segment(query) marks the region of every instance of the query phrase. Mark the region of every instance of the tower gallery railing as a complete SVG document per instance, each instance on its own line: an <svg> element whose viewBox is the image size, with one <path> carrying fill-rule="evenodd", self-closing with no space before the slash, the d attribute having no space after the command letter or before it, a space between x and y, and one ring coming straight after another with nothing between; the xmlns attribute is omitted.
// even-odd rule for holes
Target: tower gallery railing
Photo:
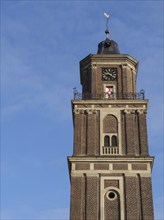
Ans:
<svg viewBox="0 0 164 220"><path fill-rule="evenodd" d="M76 100L82 100L80 99L89 100L113 100L117 99L122 100L130 99L134 100L135 99L144 100L145 98L145 92L144 90L140 90L140 92L134 93L114 93L114 92L111 94L104 92L102 94L92 93L79 93L77 89L75 87L73 90L73 99Z"/></svg>
<svg viewBox="0 0 164 220"><path fill-rule="evenodd" d="M105 155L118 155L119 153L119 147L108 147L110 146L107 147L103 146L102 150L104 151L102 152L104 156Z"/></svg>

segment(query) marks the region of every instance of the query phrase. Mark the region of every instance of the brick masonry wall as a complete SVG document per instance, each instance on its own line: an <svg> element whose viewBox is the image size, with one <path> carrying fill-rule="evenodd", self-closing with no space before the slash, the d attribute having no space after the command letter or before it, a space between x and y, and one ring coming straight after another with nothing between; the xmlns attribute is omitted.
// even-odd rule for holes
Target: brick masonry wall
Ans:
<svg viewBox="0 0 164 220"><path fill-rule="evenodd" d="M131 96L128 95L128 98L131 99L132 99L132 92L133 94L132 86L133 82L132 84L132 72L129 66L128 68L127 66L126 70L127 74L127 82L128 94L131 94Z"/></svg>
<svg viewBox="0 0 164 220"><path fill-rule="evenodd" d="M151 177L140 177L140 175L135 176L137 177L125 177L125 201L126 219L131 220L141 219L146 220L153 220L154 218L153 211L152 192Z"/></svg>
<svg viewBox="0 0 164 220"><path fill-rule="evenodd" d="M136 208L137 206L137 213L138 219L142 219L140 220L144 219L142 217L142 208L141 193L141 187L140 176L141 175L137 174L136 179L136 187L137 201Z"/></svg>
<svg viewBox="0 0 164 220"><path fill-rule="evenodd" d="M134 84L135 76L133 76L134 74L132 70L133 69L129 69L131 68L125 64L124 66L123 64L122 71L122 91L124 95L122 96L125 98L129 99L133 99L133 93L137 91L135 91L136 87L135 89Z"/></svg>
<svg viewBox="0 0 164 220"><path fill-rule="evenodd" d="M139 133L140 143L140 147L141 155L148 155L148 150L147 135L147 131L146 118L146 114L142 113L138 115L139 125Z"/></svg>
<svg viewBox="0 0 164 220"><path fill-rule="evenodd" d="M86 154L86 116L83 111L79 112L78 114L74 114L74 155L79 155L84 154L82 155Z"/></svg>
<svg viewBox="0 0 164 220"><path fill-rule="evenodd" d="M96 112L92 112L92 114L88 114L87 117L87 123L86 127L87 133L87 141L86 139L87 147L87 155L99 155L100 153L100 149L99 145L100 147L99 138L99 123L100 125L99 118L99 113L97 110Z"/></svg>
<svg viewBox="0 0 164 220"><path fill-rule="evenodd" d="M95 115L95 125L96 123L95 130L95 155L100 155L100 111L97 111Z"/></svg>
<svg viewBox="0 0 164 220"><path fill-rule="evenodd" d="M96 177L87 177L86 180L86 219L89 220L99 220L99 179Z"/></svg>
<svg viewBox="0 0 164 220"><path fill-rule="evenodd" d="M81 139L80 141L81 137L81 115L79 114L74 114L74 153L72 154L77 155L80 153L81 149Z"/></svg>
<svg viewBox="0 0 164 220"><path fill-rule="evenodd" d="M144 155L142 156L148 155L147 133L146 116L146 114L142 113L138 113L135 111L128 110L130 111L128 112L121 112L121 121L122 147L122 152L123 154L127 154L132 156L134 155L135 156Z"/></svg>
<svg viewBox="0 0 164 220"><path fill-rule="evenodd" d="M132 89L135 94L136 92L136 71L134 70L132 70L132 82L133 86L132 84L133 89Z"/></svg>
<svg viewBox="0 0 164 220"><path fill-rule="evenodd" d="M82 155L88 155L90 156L95 155L99 155L100 153L100 116L99 111L93 111L89 109L87 111L81 110L80 110L74 114L74 154L75 156Z"/></svg>
<svg viewBox="0 0 164 220"><path fill-rule="evenodd" d="M85 196L85 181L84 177L71 177L71 203L70 216L70 220L81 220L85 219L83 218L85 213L84 206L85 200L84 202Z"/></svg>
<svg viewBox="0 0 164 220"><path fill-rule="evenodd" d="M113 200L109 200L105 194L104 199L104 220L117 220L121 219L120 216L120 199L118 194L117 193L117 198Z"/></svg>
<svg viewBox="0 0 164 220"><path fill-rule="evenodd" d="M83 81L82 79L82 90L84 96L85 93L91 93L91 82L92 84L91 77L91 67L90 64L87 68L83 69L82 73L81 73ZM83 95L84 98L85 100L85 98Z"/></svg>
<svg viewBox="0 0 164 220"><path fill-rule="evenodd" d="M123 67L122 70L122 88L123 94L124 94L128 93L128 89L127 78L127 71L126 67Z"/></svg>
<svg viewBox="0 0 164 220"><path fill-rule="evenodd" d="M147 220L152 220L154 219L153 206L152 190L152 186L151 179L150 177L142 177L140 178L141 186L141 191L142 207L142 219Z"/></svg>
<svg viewBox="0 0 164 220"><path fill-rule="evenodd" d="M136 112L134 115L134 127L133 125L134 133L134 147L135 155L140 155L139 139L138 122L138 116Z"/></svg>
<svg viewBox="0 0 164 220"><path fill-rule="evenodd" d="M139 209L137 201L138 195L137 182L137 178L135 177L125 177L125 207L126 215L126 219L131 220L135 220L139 219L138 213L138 209Z"/></svg>
<svg viewBox="0 0 164 220"><path fill-rule="evenodd" d="M95 137L95 126L94 115L92 114L87 114L87 155L94 155Z"/></svg>
<svg viewBox="0 0 164 220"><path fill-rule="evenodd" d="M122 85L122 71L121 73L122 68L119 66L117 66L118 70L118 73L117 84L118 98L119 99L123 98L122 97L122 88L123 90Z"/></svg>
<svg viewBox="0 0 164 220"><path fill-rule="evenodd" d="M79 130L81 130L80 134L81 132L80 137L80 141L81 139L80 146L81 144L80 149L81 149L79 153L77 154L81 154L85 155L86 153L86 114L84 113L82 114L81 115L81 129Z"/></svg>
<svg viewBox="0 0 164 220"><path fill-rule="evenodd" d="M133 125L134 127L133 120L134 122L133 117L134 117L133 114L128 113L125 115L126 121L126 137L127 153L129 155L133 155L135 154L134 149L134 136Z"/></svg>
<svg viewBox="0 0 164 220"><path fill-rule="evenodd" d="M126 125L125 122L126 124L125 119L125 114L122 110L121 113L121 131L122 137L121 135L122 141L122 154L126 154L127 153L126 140L126 136L125 129Z"/></svg>

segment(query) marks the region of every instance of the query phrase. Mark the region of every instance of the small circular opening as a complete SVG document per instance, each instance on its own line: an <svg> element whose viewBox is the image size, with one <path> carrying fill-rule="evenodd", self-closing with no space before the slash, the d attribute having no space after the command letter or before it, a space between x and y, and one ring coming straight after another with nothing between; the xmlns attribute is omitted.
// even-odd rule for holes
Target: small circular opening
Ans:
<svg viewBox="0 0 164 220"><path fill-rule="evenodd" d="M108 199L112 200L116 198L116 196L117 196L115 192L111 191L107 194Z"/></svg>
<svg viewBox="0 0 164 220"><path fill-rule="evenodd" d="M108 194L108 195L110 199L116 198L115 197L115 193L111 192Z"/></svg>

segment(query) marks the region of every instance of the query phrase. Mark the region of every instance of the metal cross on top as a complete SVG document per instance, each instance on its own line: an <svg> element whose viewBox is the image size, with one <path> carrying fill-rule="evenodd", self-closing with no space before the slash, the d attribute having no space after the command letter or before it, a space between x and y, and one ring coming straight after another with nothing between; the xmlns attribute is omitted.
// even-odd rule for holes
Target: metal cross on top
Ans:
<svg viewBox="0 0 164 220"><path fill-rule="evenodd" d="M104 15L106 18L106 31L105 29L106 38L108 38L110 32L109 31L108 26L109 14L105 12Z"/></svg>

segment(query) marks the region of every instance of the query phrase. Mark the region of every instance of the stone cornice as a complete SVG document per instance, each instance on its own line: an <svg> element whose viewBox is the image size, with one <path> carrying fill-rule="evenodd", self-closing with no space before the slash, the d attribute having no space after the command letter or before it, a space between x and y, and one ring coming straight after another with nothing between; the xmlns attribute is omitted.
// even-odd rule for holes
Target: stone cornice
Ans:
<svg viewBox="0 0 164 220"><path fill-rule="evenodd" d="M79 156L81 157L75 156L77 157L69 156L71 157L67 157L68 161L73 162L91 162L102 163L100 162L114 163L123 162L128 163L133 162L140 163L144 163L149 162L153 164L154 160L154 157L150 156L151 157L127 157L129 156L121 157L108 157L110 156L106 157L102 156L93 157Z"/></svg>
<svg viewBox="0 0 164 220"><path fill-rule="evenodd" d="M122 111L126 114L136 114L134 113L142 114L146 114L147 113L147 109L143 109L139 108L140 109L125 109Z"/></svg>
<svg viewBox="0 0 164 220"><path fill-rule="evenodd" d="M148 105L148 101L147 99L141 100L136 99L134 100L72 100L72 104L76 105L77 104L81 104L85 105L83 104L87 105L100 104L104 105L105 104L110 105L114 104L112 105L119 104L127 105L130 104L128 105L133 104L143 104Z"/></svg>
<svg viewBox="0 0 164 220"><path fill-rule="evenodd" d="M151 176L152 169L154 160L154 157L120 157L116 158L90 157L67 157L68 161L69 171L71 175L74 174L84 174L95 175L100 174L98 173L105 174L119 173L130 175L137 175L138 173L146 175ZM77 164L87 164L89 165L89 169L85 169L84 165L83 167L77 167ZM105 165L102 170L102 165Z"/></svg>
<svg viewBox="0 0 164 220"><path fill-rule="evenodd" d="M110 63L110 62L117 63L120 65L130 63L136 67L137 70L138 65L138 61L134 59L134 58L127 54L109 54L111 55L104 54L98 55L100 54L89 54L89 55L80 61L80 65L84 65L83 64L92 61L92 62L101 63L107 62Z"/></svg>
<svg viewBox="0 0 164 220"><path fill-rule="evenodd" d="M96 110L99 110L104 108L109 109L107 108L113 109L117 108L118 109L124 111L124 113L132 113L145 114L148 108L148 100L72 100L72 109L75 114L83 113L81 111L91 111L92 109L92 113L96 114ZM78 112L79 110L80 110L80 112Z"/></svg>
<svg viewBox="0 0 164 220"><path fill-rule="evenodd" d="M73 111L73 112L75 115L80 114L85 114L85 113L89 115L90 114L96 114L97 112L97 110L95 109L89 109L91 108L83 109L76 109L76 107Z"/></svg>

